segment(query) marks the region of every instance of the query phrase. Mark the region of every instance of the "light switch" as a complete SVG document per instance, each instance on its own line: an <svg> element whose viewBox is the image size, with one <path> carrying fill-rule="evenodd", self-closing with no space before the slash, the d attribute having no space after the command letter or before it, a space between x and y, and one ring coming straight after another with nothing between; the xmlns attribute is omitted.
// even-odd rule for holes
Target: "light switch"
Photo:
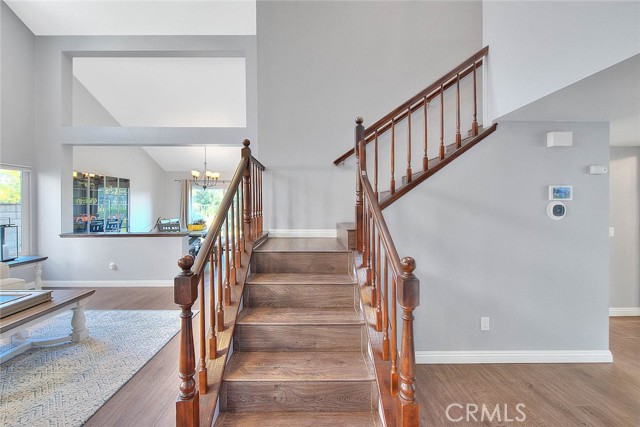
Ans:
<svg viewBox="0 0 640 427"><path fill-rule="evenodd" d="M609 227L609 237L614 237L615 233L615 231L614 227Z"/></svg>

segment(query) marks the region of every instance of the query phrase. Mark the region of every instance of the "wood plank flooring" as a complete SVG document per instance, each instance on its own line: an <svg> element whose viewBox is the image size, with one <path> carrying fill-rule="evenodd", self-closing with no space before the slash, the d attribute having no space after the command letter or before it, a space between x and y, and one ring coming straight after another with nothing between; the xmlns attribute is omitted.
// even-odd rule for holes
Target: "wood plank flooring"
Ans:
<svg viewBox="0 0 640 427"><path fill-rule="evenodd" d="M614 364L494 365L417 365L417 397L421 407L421 424L432 427L513 425L567 427L579 426L610 427L640 427L640 317L612 318L610 322L610 345L614 358ZM178 341L176 337L104 405L85 425L90 427L103 426L173 426L175 418L175 401L178 383L177 368ZM175 309L172 288L101 288L90 300L87 309ZM446 407L455 402L494 405L525 403L526 423L452 422L446 420ZM253 420L247 415L246 425L265 425L263 420ZM310 423L301 419L300 426L321 426L321 422ZM364 414L361 426L368 425Z"/></svg>

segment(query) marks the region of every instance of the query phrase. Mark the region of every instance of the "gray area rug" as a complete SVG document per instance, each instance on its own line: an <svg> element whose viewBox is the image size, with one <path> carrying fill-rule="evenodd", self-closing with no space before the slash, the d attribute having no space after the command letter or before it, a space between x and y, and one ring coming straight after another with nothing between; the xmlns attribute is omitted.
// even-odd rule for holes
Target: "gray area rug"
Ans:
<svg viewBox="0 0 640 427"><path fill-rule="evenodd" d="M28 351L0 365L0 425L4 427L20 426L45 427L80 426L86 421L177 333L180 327L179 311L167 310L113 311L85 310L90 337L78 343L54 345ZM29 330L32 337L43 337L66 334L70 331L71 311L42 322ZM2 341L0 349L4 350L12 344Z"/></svg>

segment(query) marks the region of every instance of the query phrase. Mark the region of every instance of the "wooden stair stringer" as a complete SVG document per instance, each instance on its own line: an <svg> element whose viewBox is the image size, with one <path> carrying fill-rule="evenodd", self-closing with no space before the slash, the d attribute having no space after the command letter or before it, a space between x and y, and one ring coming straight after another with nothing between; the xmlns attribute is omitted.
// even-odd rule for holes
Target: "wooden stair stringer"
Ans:
<svg viewBox="0 0 640 427"><path fill-rule="evenodd" d="M498 126L495 122L493 125L481 131L478 135L474 137L466 138L460 148L450 152L446 153L444 159L435 158L429 160L429 168L425 171L417 172L412 174L412 181L404 184L397 188L393 194L387 191L380 192L380 197L379 204L381 209L384 209L390 205L412 189L439 171L447 165L494 132ZM406 177L401 180L405 181Z"/></svg>

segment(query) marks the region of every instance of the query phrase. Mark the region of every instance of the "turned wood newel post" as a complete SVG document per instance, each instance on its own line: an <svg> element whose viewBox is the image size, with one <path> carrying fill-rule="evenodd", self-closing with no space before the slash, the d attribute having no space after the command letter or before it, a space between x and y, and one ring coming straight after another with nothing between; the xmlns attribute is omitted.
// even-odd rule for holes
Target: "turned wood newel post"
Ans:
<svg viewBox="0 0 640 427"><path fill-rule="evenodd" d="M176 426L181 427L194 427L199 426L199 395L194 377L196 368L196 359L194 345L191 308L198 296L198 278L191 269L194 263L194 258L190 255L186 255L178 260L178 265L182 271L174 280L174 302L181 307L180 317L181 321L179 367L179 376L181 380L178 397L176 403Z"/></svg>
<svg viewBox="0 0 640 427"><path fill-rule="evenodd" d="M243 209L244 237L245 241L253 241L253 234L254 230L251 229L252 219L252 215L251 208L252 204L251 195L251 158L250 141L246 138L243 142L242 157L248 159L247 164L243 174Z"/></svg>
<svg viewBox="0 0 640 427"><path fill-rule="evenodd" d="M358 143L364 139L364 133L363 118L359 115L355 120L356 123L355 132L354 152L356 160L356 206L355 210L356 224L356 249L362 248L363 244L363 201L362 186L360 178L360 165Z"/></svg>
<svg viewBox="0 0 640 427"><path fill-rule="evenodd" d="M399 401L397 425L403 427L413 427L419 425L419 407L415 400L415 355L413 325L413 312L420 302L419 281L413 273L416 267L415 260L410 257L405 257L400 261L403 271L397 292L397 300L402 310L402 333L400 353L399 376Z"/></svg>

